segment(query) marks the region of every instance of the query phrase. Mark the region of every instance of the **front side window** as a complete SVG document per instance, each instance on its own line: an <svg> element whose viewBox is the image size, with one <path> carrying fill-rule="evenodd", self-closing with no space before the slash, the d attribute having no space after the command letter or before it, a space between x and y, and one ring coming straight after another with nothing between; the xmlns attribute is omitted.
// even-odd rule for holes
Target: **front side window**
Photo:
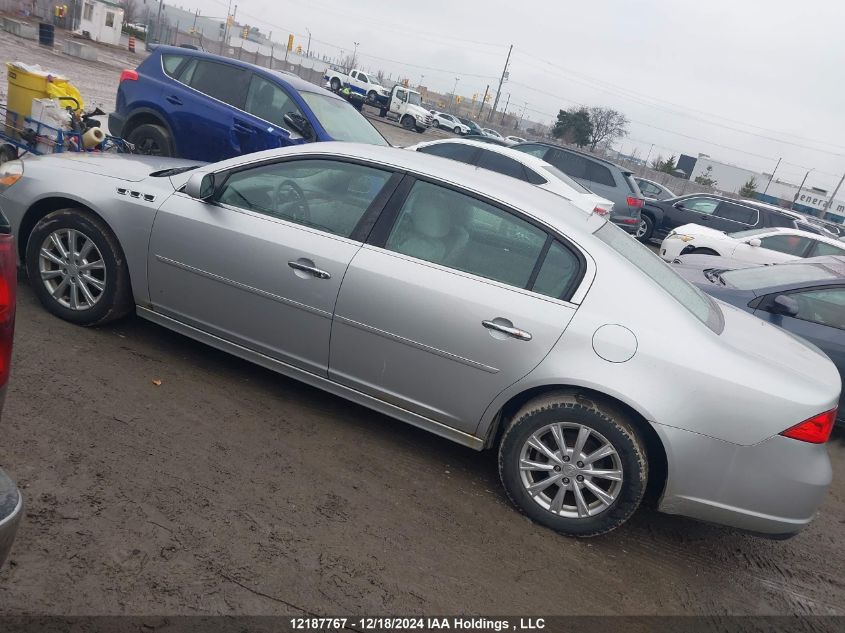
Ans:
<svg viewBox="0 0 845 633"><path fill-rule="evenodd" d="M421 106L421 94L413 92L408 94L407 100L410 104L415 105Z"/></svg>
<svg viewBox="0 0 845 633"><path fill-rule="evenodd" d="M366 166L325 160L298 160L255 167L230 175L216 197L217 202L322 230L343 237L349 237L367 209L390 178L393 173Z"/></svg>
<svg viewBox="0 0 845 633"><path fill-rule="evenodd" d="M761 247L794 256L803 257L813 242L810 238L798 235L779 234L761 238Z"/></svg>
<svg viewBox="0 0 845 633"><path fill-rule="evenodd" d="M359 81L365 83L369 83L368 77L364 74L359 72L357 77Z"/></svg>
<svg viewBox="0 0 845 633"><path fill-rule="evenodd" d="M399 214L384 247L389 250L521 288L527 287L547 237L546 233L514 215L466 195L424 182L416 182Z"/></svg>
<svg viewBox="0 0 845 633"><path fill-rule="evenodd" d="M715 211L719 204L718 200L707 198L690 198L680 201L679 206L683 209L709 215Z"/></svg>
<svg viewBox="0 0 845 633"><path fill-rule="evenodd" d="M595 235L641 271L703 323L715 332L720 332L722 327L722 316L716 304L697 288L685 280L654 253L641 243L609 221L596 231Z"/></svg>
<svg viewBox="0 0 845 633"><path fill-rule="evenodd" d="M250 78L250 74L247 70L227 64L202 60L197 63L195 68L187 69L182 73L184 82L186 73L190 72L189 85L196 90L237 108L242 108L248 88Z"/></svg>
<svg viewBox="0 0 845 633"><path fill-rule="evenodd" d="M825 242L816 241L814 250L812 253L812 257L823 256L841 256L845 255L845 249Z"/></svg>
<svg viewBox="0 0 845 633"><path fill-rule="evenodd" d="M481 154L478 163L479 167L493 171L525 181L527 178L522 164L513 159L498 153L486 150L481 150Z"/></svg>
<svg viewBox="0 0 845 633"><path fill-rule="evenodd" d="M472 146L460 143L440 143L424 147L417 150L422 153L434 155L466 163L472 163L478 149Z"/></svg>
<svg viewBox="0 0 845 633"><path fill-rule="evenodd" d="M795 318L827 326L845 330L845 288L831 288L829 289L811 290L789 294L798 304L799 311Z"/></svg>
<svg viewBox="0 0 845 633"><path fill-rule="evenodd" d="M396 98L400 101L407 101L407 95L406 91L402 90L397 90L396 94Z"/></svg>
<svg viewBox="0 0 845 633"><path fill-rule="evenodd" d="M253 75L248 89L245 110L257 117L281 127L286 126L283 118L285 114L290 113L303 114L290 95L279 86L257 75Z"/></svg>
<svg viewBox="0 0 845 633"><path fill-rule="evenodd" d="M322 126L333 140L386 146L388 143L369 121L349 103L330 94L301 91L301 96Z"/></svg>

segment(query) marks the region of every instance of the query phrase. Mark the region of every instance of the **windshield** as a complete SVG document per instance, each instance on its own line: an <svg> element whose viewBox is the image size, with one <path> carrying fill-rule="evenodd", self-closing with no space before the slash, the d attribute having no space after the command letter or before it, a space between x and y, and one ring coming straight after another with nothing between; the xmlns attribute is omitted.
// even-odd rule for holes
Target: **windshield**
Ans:
<svg viewBox="0 0 845 633"><path fill-rule="evenodd" d="M421 94L413 92L408 92L408 104L414 105L421 106Z"/></svg>
<svg viewBox="0 0 845 633"><path fill-rule="evenodd" d="M347 102L332 96L318 93L302 91L301 96L329 135L334 139L339 141L356 142L384 146L389 144L366 118Z"/></svg>
<svg viewBox="0 0 845 633"><path fill-rule="evenodd" d="M737 289L750 290L790 284L799 284L841 278L835 272L822 265L801 263L781 265L764 266L728 271L721 274L722 279Z"/></svg>
<svg viewBox="0 0 845 633"><path fill-rule="evenodd" d="M579 193L587 194L592 193L591 191L579 183L557 168L549 164L543 166L543 169L548 172L554 177L562 181Z"/></svg>
<svg viewBox="0 0 845 633"><path fill-rule="evenodd" d="M773 232L772 229L763 228L759 228L729 233L728 235L735 239L741 239L754 236Z"/></svg>
<svg viewBox="0 0 845 633"><path fill-rule="evenodd" d="M639 269L697 318L714 332L720 332L722 327L722 315L717 305L704 293L685 280L648 248L611 222L607 222L594 234Z"/></svg>

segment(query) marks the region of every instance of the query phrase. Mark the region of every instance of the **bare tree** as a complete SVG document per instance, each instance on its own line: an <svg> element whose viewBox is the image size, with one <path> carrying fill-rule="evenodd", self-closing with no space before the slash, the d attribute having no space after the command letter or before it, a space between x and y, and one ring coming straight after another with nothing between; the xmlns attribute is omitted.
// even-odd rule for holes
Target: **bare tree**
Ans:
<svg viewBox="0 0 845 633"><path fill-rule="evenodd" d="M590 136L590 149L594 151L599 144L604 144L609 145L618 138L622 138L628 134L627 128L629 121L625 115L611 108L599 107L592 107L588 108L591 125L592 123L592 132Z"/></svg>
<svg viewBox="0 0 845 633"><path fill-rule="evenodd" d="M137 8L137 0L121 0L120 5L123 9L124 13L124 24L135 24L138 13Z"/></svg>

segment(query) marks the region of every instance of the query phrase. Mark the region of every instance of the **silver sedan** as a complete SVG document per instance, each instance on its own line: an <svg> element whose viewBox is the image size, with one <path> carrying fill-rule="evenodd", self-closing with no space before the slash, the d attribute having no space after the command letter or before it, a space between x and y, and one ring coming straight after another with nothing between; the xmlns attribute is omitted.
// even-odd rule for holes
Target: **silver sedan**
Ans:
<svg viewBox="0 0 845 633"><path fill-rule="evenodd" d="M86 326L99 325L130 313L470 447L496 450L503 486L516 507L541 524L570 535L591 536L612 530L628 519L649 491L661 510L773 535L795 534L811 521L832 479L826 447L841 387L837 368L815 348L772 325L713 300L689 285L643 246L598 215L572 207L562 214L560 198L529 184L433 156L382 147L321 143L249 155L208 166L163 159L100 155L67 155L5 163L0 171L0 204L17 236L20 259L43 306L58 317Z"/></svg>

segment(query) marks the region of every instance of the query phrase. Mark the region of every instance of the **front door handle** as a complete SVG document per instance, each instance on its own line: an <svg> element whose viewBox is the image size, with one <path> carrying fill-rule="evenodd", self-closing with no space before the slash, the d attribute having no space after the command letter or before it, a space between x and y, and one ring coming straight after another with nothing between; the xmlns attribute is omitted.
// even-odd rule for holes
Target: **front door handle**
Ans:
<svg viewBox="0 0 845 633"><path fill-rule="evenodd" d="M499 323L494 320L485 320L481 322L485 328L503 333L513 338L524 341L529 341L533 338L530 333L515 327L510 326Z"/></svg>
<svg viewBox="0 0 845 633"><path fill-rule="evenodd" d="M287 265L293 269L308 273L320 279L331 279L331 274L314 266L313 266L295 261L289 261Z"/></svg>

